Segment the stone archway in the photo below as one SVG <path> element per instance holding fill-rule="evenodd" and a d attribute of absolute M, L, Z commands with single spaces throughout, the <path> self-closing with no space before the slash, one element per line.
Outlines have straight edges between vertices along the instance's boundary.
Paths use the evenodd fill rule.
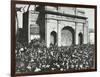
<path fill-rule="evenodd" d="M 73 28 L 69 26 L 64 27 L 61 31 L 61 45 L 64 46 L 72 46 L 70 45 L 74 44 L 75 39 L 74 41 L 74 39 L 75 33 Z"/>
<path fill-rule="evenodd" d="M 54 31 L 52 31 L 50 35 L 50 44 L 51 44 L 55 45 L 57 41 L 57 33 Z"/>

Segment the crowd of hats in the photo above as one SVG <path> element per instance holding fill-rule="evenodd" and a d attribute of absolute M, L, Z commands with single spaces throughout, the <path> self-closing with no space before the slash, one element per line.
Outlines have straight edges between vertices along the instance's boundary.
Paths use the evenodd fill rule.
<path fill-rule="evenodd" d="M 15 50 L 16 56 L 16 72 L 40 72 L 55 71 L 55 70 L 58 71 L 76 70 L 84 69 L 93 68 L 94 64 L 94 55 L 95 55 L 94 53 L 95 49 L 94 45 L 85 44 L 81 45 L 73 45 L 69 47 L 67 45 L 66 47 L 64 46 L 59 47 L 54 45 L 50 45 L 50 46 L 48 49 L 45 45 L 45 43 L 35 39 L 36 40 L 32 40 L 30 44 L 27 46 L 23 45 L 18 42 L 16 42 L 16 52 Z"/>

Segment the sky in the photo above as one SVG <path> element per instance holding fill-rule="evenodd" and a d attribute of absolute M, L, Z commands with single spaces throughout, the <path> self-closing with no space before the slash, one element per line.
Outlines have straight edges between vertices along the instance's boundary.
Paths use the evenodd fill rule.
<path fill-rule="evenodd" d="M 94 29 L 94 23 L 95 25 L 94 21 L 95 17 L 94 16 L 94 9 L 90 8 L 77 8 L 82 10 L 85 11 L 85 16 L 88 17 L 88 21 L 89 29 Z"/>

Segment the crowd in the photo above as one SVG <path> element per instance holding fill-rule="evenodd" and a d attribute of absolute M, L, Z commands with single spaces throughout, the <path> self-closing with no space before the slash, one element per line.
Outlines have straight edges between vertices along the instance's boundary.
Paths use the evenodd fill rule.
<path fill-rule="evenodd" d="M 63 46 L 59 47 L 55 45 L 50 45 L 50 47 L 48 48 L 46 47 L 44 42 L 42 42 L 39 40 L 33 39 L 35 40 L 32 40 L 30 44 L 26 46 L 21 44 L 18 42 L 16 42 L 16 72 L 40 72 L 53 71 L 57 70 L 58 71 L 65 71 L 71 69 L 77 70 L 91 68 L 95 65 L 93 65 L 94 59 L 94 52 L 95 50 L 94 45 L 86 44 L 88 45 L 73 45 L 69 47 L 66 46 L 66 47 Z"/>

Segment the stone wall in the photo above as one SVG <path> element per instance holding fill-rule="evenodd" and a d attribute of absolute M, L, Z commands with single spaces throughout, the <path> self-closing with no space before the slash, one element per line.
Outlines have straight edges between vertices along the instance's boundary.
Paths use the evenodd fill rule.
<path fill-rule="evenodd" d="M 61 33 L 61 32 L 63 28 L 68 26 L 72 28 L 74 30 L 75 34 L 75 36 L 73 40 L 75 40 L 75 44 L 79 44 L 80 43 L 79 38 L 79 33 L 81 33 L 83 37 L 83 42 L 82 40 L 83 44 L 87 44 L 88 42 L 88 26 L 87 28 L 88 24 L 86 23 L 86 19 L 77 18 L 68 16 L 69 17 L 65 16 L 51 14 L 46 14 L 45 22 L 46 20 L 45 24 L 46 23 L 45 25 L 46 31 L 45 33 L 46 35 L 45 39 L 46 37 L 46 44 L 48 48 L 50 44 L 50 34 L 53 30 L 54 31 L 57 33 L 57 42 L 58 46 L 62 46 L 61 43 L 62 45 L 61 38 L 62 40 Z M 61 9 L 57 11 L 55 7 L 53 7 L 55 8 L 51 7 L 48 6 L 46 10 L 47 10 L 55 12 L 65 13 L 74 15 L 75 13 L 75 8 L 71 9 L 73 8 L 65 8 L 66 7 L 60 8 L 62 7 L 58 8 Z M 66 11 L 64 10 L 66 9 Z M 50 10 L 49 9 L 50 7 Z"/>

